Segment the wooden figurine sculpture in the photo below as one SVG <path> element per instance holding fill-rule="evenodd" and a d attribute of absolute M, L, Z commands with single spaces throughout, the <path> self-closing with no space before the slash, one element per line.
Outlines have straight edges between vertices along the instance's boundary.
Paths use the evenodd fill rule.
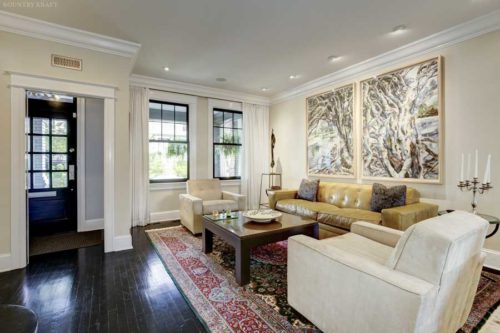
<path fill-rule="evenodd" d="M 272 129 L 271 140 L 271 162 L 270 167 L 271 165 L 271 170 L 273 169 L 275 165 L 274 156 L 274 148 L 276 143 L 276 139 L 274 133 L 274 129 Z"/>

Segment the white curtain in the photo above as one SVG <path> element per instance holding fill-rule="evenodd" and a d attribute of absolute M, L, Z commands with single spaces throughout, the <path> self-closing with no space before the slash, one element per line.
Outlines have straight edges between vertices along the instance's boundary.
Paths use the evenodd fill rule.
<path fill-rule="evenodd" d="M 246 195 L 249 209 L 257 209 L 259 206 L 259 198 L 261 175 L 270 171 L 269 160 L 270 149 L 269 124 L 269 107 L 267 106 L 245 103 L 243 105 L 243 164 L 241 182 L 241 192 Z"/>
<path fill-rule="evenodd" d="M 149 105 L 149 89 L 140 87 L 130 87 L 130 143 L 131 151 L 130 160 L 132 179 L 132 226 L 143 226 L 149 223 L 150 219 L 149 198 L 149 157 L 148 150 L 149 144 L 148 139 Z"/>

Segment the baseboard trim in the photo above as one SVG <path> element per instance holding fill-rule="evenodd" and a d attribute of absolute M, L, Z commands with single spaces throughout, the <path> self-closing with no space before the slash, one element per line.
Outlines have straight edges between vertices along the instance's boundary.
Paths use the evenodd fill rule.
<path fill-rule="evenodd" d="M 131 235 L 124 235 L 122 236 L 115 236 L 113 240 L 113 251 L 120 251 L 133 249 L 132 243 L 132 239 Z"/>
<path fill-rule="evenodd" d="M 482 251 L 487 254 L 486 260 L 484 266 L 495 270 L 500 271 L 500 251 L 498 251 L 490 249 L 483 248 Z"/>
<path fill-rule="evenodd" d="M 79 226 L 78 231 L 79 232 L 84 232 L 98 230 L 103 230 L 104 228 L 104 220 L 103 218 L 99 218 L 97 219 L 93 219 L 85 220 L 83 224 L 84 225 Z"/>
<path fill-rule="evenodd" d="M 173 210 L 171 211 L 154 212 L 150 214 L 150 219 L 151 223 L 155 223 L 169 221 L 179 220 L 180 218 L 180 214 L 179 210 Z"/>
<path fill-rule="evenodd" d="M 0 254 L 0 272 L 4 272 L 9 271 L 13 269 L 12 265 L 11 254 L 9 253 L 5 254 Z"/>

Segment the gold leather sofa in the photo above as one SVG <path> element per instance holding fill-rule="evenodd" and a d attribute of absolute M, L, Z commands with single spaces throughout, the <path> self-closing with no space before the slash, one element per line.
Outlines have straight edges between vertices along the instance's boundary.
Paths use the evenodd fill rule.
<path fill-rule="evenodd" d="M 420 196 L 418 190 L 407 187 L 406 206 L 384 209 L 381 213 L 370 210 L 372 190 L 372 185 L 367 185 L 325 182 L 320 182 L 316 202 L 309 201 L 296 198 L 298 190 L 278 190 L 269 192 L 269 202 L 270 208 L 287 213 L 311 218 L 320 222 L 320 239 L 350 232 L 352 222 L 365 221 L 400 230 L 405 230 L 412 225 L 420 221 L 437 216 L 438 206 L 432 204 L 419 202 Z"/>

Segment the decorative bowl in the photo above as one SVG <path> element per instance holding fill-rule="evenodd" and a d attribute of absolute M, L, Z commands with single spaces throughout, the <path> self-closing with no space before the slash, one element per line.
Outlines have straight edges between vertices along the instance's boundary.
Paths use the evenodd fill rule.
<path fill-rule="evenodd" d="M 242 213 L 242 216 L 254 222 L 259 223 L 269 223 L 282 216 L 282 214 L 281 213 L 270 209 L 265 209 L 267 210 L 253 210 L 247 211 Z"/>

